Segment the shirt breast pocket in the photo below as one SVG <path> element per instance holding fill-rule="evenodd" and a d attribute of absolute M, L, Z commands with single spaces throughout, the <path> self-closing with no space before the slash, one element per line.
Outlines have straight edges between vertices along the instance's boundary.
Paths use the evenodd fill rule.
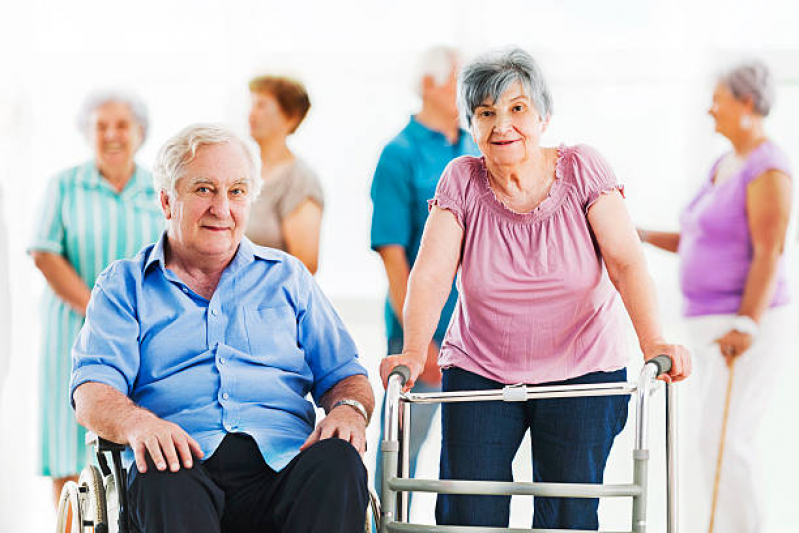
<path fill-rule="evenodd" d="M 304 355 L 298 344 L 296 312 L 292 306 L 285 305 L 245 309 L 245 316 L 247 335 L 250 348 L 250 354 L 255 364 L 263 364 L 294 372 L 301 372 L 305 365 Z"/>

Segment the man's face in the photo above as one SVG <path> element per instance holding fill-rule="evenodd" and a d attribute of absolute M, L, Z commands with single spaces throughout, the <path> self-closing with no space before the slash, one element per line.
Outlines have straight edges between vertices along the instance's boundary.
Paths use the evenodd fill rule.
<path fill-rule="evenodd" d="M 438 84 L 433 77 L 427 77 L 424 90 L 424 97 L 443 113 L 456 117 L 458 116 L 457 99 L 457 88 L 458 66 L 453 66 L 448 78 L 444 83 Z"/>
<path fill-rule="evenodd" d="M 248 219 L 250 206 L 251 170 L 247 156 L 241 147 L 235 144 L 226 143 L 200 146 L 194 159 L 187 165 L 185 175 L 178 180 L 175 193 L 161 193 L 162 208 L 169 223 L 168 235 L 171 250 L 182 256 L 201 254 L 207 258 L 215 257 L 232 259 L 242 238 Z"/>

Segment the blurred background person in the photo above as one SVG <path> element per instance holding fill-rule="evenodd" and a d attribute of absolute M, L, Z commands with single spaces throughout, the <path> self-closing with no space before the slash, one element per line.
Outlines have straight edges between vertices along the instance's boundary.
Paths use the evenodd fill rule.
<path fill-rule="evenodd" d="M 767 66 L 758 60 L 741 64 L 719 76 L 708 112 L 715 122 L 715 130 L 731 142 L 731 150 L 717 159 L 693 200 L 682 210 L 679 232 L 638 230 L 642 241 L 679 255 L 680 281 L 685 303 L 684 312 L 702 390 L 700 437 L 700 447 L 708 490 L 714 485 L 728 383 L 734 365 L 734 374 L 718 490 L 718 502 L 715 514 L 715 531 L 728 533 L 761 532 L 764 522 L 759 481 L 761 461 L 756 454 L 755 441 L 758 425 L 774 392 L 776 380 L 794 346 L 795 321 L 789 295 L 784 262 L 786 237 L 792 205 L 792 175 L 786 154 L 768 137 L 763 123 L 774 102 L 774 80 Z M 707 526 L 697 517 L 692 530 Z"/>
<path fill-rule="evenodd" d="M 539 143 L 550 122 L 552 96 L 539 66 L 527 52 L 517 48 L 476 58 L 464 67 L 458 86 L 460 106 L 483 157 L 462 156 L 448 165 L 435 192 L 417 260 L 410 275 L 404 315 L 405 337 L 402 355 L 390 355 L 380 364 L 383 381 L 398 363 L 410 368 L 410 386 L 425 370 L 428 347 L 457 272 L 459 296 L 437 361 L 443 369 L 442 388 L 445 392 L 491 390 L 511 384 L 587 384 L 625 381 L 628 361 L 622 303 L 633 324 L 645 361 L 665 353 L 674 360 L 669 379 L 680 380 L 690 375 L 690 357 L 683 347 L 668 343 L 662 335 L 654 287 L 614 172 L 602 156 L 587 145 L 544 147 Z M 504 402 L 443 403 L 440 479 L 513 481 L 512 462 L 528 429 L 532 444 L 533 482 L 601 483 L 612 443 L 626 423 L 628 397 L 611 396 Z M 438 495 L 436 524 L 508 527 L 510 496 Z M 535 497 L 533 528 L 597 529 L 597 499 Z"/>
<path fill-rule="evenodd" d="M 288 137 L 295 132 L 304 119 L 311 105 L 309 97 L 303 84 L 290 78 L 274 76 L 260 76 L 250 81 L 251 103 L 249 118 L 250 134 L 260 148 L 262 185 L 262 193 L 253 204 L 246 234 L 254 243 L 282 250 L 300 259 L 312 274 L 317 271 L 318 265 L 321 223 L 324 204 L 323 192 L 318 178 L 313 170 L 290 150 L 287 143 Z"/>
<path fill-rule="evenodd" d="M 103 91 L 89 95 L 78 114 L 78 128 L 86 137 L 94 154 L 91 160 L 57 174 L 49 183 L 32 240 L 28 251 L 47 282 L 41 306 L 42 332 L 40 370 L 40 400 L 41 474 L 53 478 L 53 498 L 56 503 L 64 482 L 76 478 L 88 459 L 83 428 L 77 425 L 68 394 L 71 365 L 70 350 L 83 322 L 92 287 L 98 274 L 114 260 L 131 257 L 144 246 L 157 240 L 164 227 L 150 172 L 136 164 L 135 156 L 147 135 L 148 119 L 145 104 L 134 95 L 118 91 Z"/>
<path fill-rule="evenodd" d="M 470 135 L 460 127 L 457 103 L 457 82 L 459 55 L 455 49 L 438 45 L 426 51 L 421 58 L 415 87 L 421 99 L 421 109 L 411 117 L 407 125 L 383 149 L 375 171 L 371 187 L 373 208 L 371 226 L 371 248 L 378 252 L 383 262 L 388 281 L 388 294 L 385 305 L 385 317 L 388 355 L 401 353 L 403 344 L 402 315 L 409 273 L 417 255 L 428 211 L 427 201 L 433 198 L 441 173 L 451 160 L 462 155 L 475 155 L 479 153 Z M 429 345 L 425 370 L 417 381 L 414 392 L 430 392 L 440 390 L 441 375 L 437 363 L 438 352 L 457 299 L 457 291 L 453 286 L 443 310 L 433 340 Z M 437 408 L 433 405 L 414 405 L 410 457 L 410 472 L 413 477 L 416 468 L 418 451 L 426 438 Z M 375 479 L 380 479 L 381 464 L 378 459 Z M 379 416 L 382 440 L 383 416 Z"/>

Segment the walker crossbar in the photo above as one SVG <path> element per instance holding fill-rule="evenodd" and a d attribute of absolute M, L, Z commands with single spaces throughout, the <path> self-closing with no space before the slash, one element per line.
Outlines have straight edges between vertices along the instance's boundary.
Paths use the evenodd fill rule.
<path fill-rule="evenodd" d="M 574 532 L 580 530 L 494 528 L 463 526 L 432 526 L 408 523 L 408 492 L 432 492 L 442 494 L 496 495 L 530 495 L 544 497 L 588 498 L 633 497 L 632 524 L 632 533 L 645 533 L 649 450 L 648 445 L 649 398 L 655 390 L 655 378 L 671 369 L 671 360 L 666 356 L 659 356 L 643 366 L 637 383 L 616 383 L 552 386 L 510 386 L 498 390 L 445 392 L 418 394 L 400 392 L 409 375 L 406 367 L 398 367 L 389 377 L 385 401 L 385 437 L 381 444 L 380 458 L 383 466 L 382 492 L 382 513 L 379 528 L 380 533 L 400 532 L 487 533 L 537 533 Z M 474 401 L 523 401 L 535 399 L 610 395 L 635 395 L 637 400 L 635 448 L 632 453 L 634 462 L 633 483 L 612 485 L 575 483 L 527 483 L 487 481 L 409 479 L 409 464 L 410 406 L 415 403 L 423 404 Z M 677 533 L 678 523 L 677 497 L 676 392 L 673 386 L 667 383 L 665 396 L 666 408 L 667 504 L 667 533 Z"/>

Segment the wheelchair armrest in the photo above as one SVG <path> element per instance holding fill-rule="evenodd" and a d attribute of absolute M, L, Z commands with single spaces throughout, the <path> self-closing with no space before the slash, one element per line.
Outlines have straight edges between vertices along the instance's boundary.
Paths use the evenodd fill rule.
<path fill-rule="evenodd" d="M 122 444 L 116 443 L 102 438 L 93 432 L 89 431 L 86 433 L 85 444 L 96 446 L 98 452 L 121 452 L 125 450 L 126 446 Z"/>

